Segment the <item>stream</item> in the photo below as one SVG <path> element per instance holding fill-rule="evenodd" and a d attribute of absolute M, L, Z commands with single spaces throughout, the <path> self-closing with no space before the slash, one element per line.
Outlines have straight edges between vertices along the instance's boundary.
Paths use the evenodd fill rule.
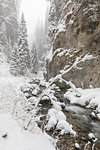
<path fill-rule="evenodd" d="M 73 119 L 74 119 L 78 122 L 79 126 L 82 126 L 85 130 L 91 132 L 89 133 L 93 133 L 98 140 L 97 141 L 100 145 L 100 121 L 96 120 L 98 119 L 93 119 L 90 114 L 92 114 L 90 113 L 94 110 L 93 109 L 87 108 L 81 107 L 83 106 L 78 106 L 69 104 L 69 105 L 66 106 L 66 108 L 67 112 L 68 112 L 72 115 Z"/>

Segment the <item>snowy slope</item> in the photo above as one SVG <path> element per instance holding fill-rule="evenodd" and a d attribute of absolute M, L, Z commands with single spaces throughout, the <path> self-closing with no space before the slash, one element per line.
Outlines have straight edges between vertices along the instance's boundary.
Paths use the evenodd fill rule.
<path fill-rule="evenodd" d="M 20 90 L 21 85 L 22 85 L 27 81 L 23 78 L 17 77 L 14 77 L 10 74 L 9 69 L 9 64 L 7 63 L 5 55 L 1 52 L 0 53 L 0 112 L 11 112 L 13 108 L 13 106 L 16 100 L 21 94 L 19 88 Z"/>
<path fill-rule="evenodd" d="M 9 71 L 9 64 L 7 63 L 6 58 L 4 54 L 5 53 L 0 52 L 0 77 L 11 77 L 11 75 Z"/>
<path fill-rule="evenodd" d="M 22 130 L 22 127 L 16 122 L 18 121 L 12 118 L 12 114 L 16 101 L 20 99 L 20 100 L 24 98 L 23 95 L 20 90 L 20 87 L 26 83 L 28 79 L 23 77 L 14 77 L 10 74 L 9 70 L 9 66 L 4 55 L 1 51 L 0 54 L 0 150 L 40 150 L 55 150 L 48 137 L 41 132 L 38 127 L 34 134 L 27 132 L 29 131 Z"/>
<path fill-rule="evenodd" d="M 55 150 L 55 149 L 52 145 L 47 137 L 41 133 L 35 134 L 32 135 L 32 134 L 27 131 L 21 130 L 21 128 L 17 123 L 16 121 L 12 119 L 10 115 L 6 114 L 0 114 L 0 150 Z M 7 135 L 6 136 L 6 137 L 3 136 Z"/>

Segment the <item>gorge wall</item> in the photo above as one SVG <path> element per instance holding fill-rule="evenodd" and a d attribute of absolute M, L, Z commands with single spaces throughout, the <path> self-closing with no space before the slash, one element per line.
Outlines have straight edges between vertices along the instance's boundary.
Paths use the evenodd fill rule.
<path fill-rule="evenodd" d="M 7 57 L 7 59 L 8 63 L 11 58 L 11 54 L 13 45 L 16 43 L 18 36 L 18 20 L 17 22 L 18 18 L 19 6 L 20 0 L 16 1 L 18 0 L 0 0 L 0 49 L 2 49 L 4 53 L 5 53 Z"/>
<path fill-rule="evenodd" d="M 96 87 L 100 87 L 100 1 L 98 0 L 68 0 L 70 1 L 66 1 L 66 3 L 63 8 L 60 15 L 59 16 L 58 24 L 55 31 L 53 39 L 52 48 L 52 57 L 50 54 L 50 58 L 47 59 L 47 74 L 46 76 L 48 81 L 51 77 L 55 77 L 57 74 L 62 73 L 63 78 L 69 81 L 69 79 L 73 83 L 78 87 L 87 88 L 91 86 Z"/>
<path fill-rule="evenodd" d="M 18 1 L 16 4 L 16 0 L 8 0 L 10 1 L 6 0 L 0 0 L 0 41 L 4 43 L 6 39 L 7 40 L 9 41 L 10 40 L 12 45 L 16 42 L 17 36 L 17 27 L 18 29 L 17 14 L 18 13 L 17 10 Z"/>

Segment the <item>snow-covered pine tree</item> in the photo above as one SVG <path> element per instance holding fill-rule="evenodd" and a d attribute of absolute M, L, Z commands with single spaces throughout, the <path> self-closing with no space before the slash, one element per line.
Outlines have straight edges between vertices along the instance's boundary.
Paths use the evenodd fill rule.
<path fill-rule="evenodd" d="M 10 66 L 11 64 L 10 71 L 11 73 L 16 76 L 17 74 L 18 76 L 18 69 L 19 71 L 18 67 L 18 63 L 19 59 L 18 54 L 18 48 L 16 43 L 13 48 L 11 59 L 11 61 Z"/>
<path fill-rule="evenodd" d="M 31 72 L 33 73 L 37 73 L 38 67 L 37 53 L 36 47 L 34 41 L 33 43 L 31 53 Z"/>
<path fill-rule="evenodd" d="M 26 23 L 24 18 L 24 14 L 22 14 L 21 21 L 19 26 L 18 35 L 18 48 L 19 58 L 20 62 L 19 60 L 20 72 L 19 70 L 20 75 L 25 75 L 28 68 L 30 68 L 30 58 L 28 45 L 27 36 L 27 32 Z"/>

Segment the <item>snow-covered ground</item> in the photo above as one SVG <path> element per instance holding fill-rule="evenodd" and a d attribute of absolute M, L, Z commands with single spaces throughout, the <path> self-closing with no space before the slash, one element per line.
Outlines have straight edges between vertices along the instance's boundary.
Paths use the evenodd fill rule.
<path fill-rule="evenodd" d="M 21 128 L 14 119 L 12 119 L 10 115 L 6 114 L 0 114 L 0 150 L 55 150 L 55 149 L 51 143 L 50 142 L 46 135 L 45 135 L 42 133 L 36 133 L 32 134 L 27 131 L 21 129 Z"/>
<path fill-rule="evenodd" d="M 23 102 L 22 101 L 26 100 L 24 95 L 23 94 L 20 90 L 21 87 L 23 87 L 28 84 L 29 79 L 26 77 L 15 77 L 10 74 L 9 70 L 9 66 L 4 55 L 0 52 L 0 150 L 51 150 L 55 150 L 55 141 L 45 133 L 42 132 L 41 129 L 36 126 L 38 124 L 34 124 L 34 122 L 31 123 L 32 129 L 28 130 L 23 130 L 22 125 L 16 116 L 14 116 L 15 114 L 14 112 L 20 113 L 19 114 L 20 118 L 22 119 L 21 116 L 21 112 L 14 111 L 17 101 Z M 94 108 L 92 113 L 91 114 L 92 116 L 97 118 L 100 119 L 100 88 L 96 89 L 85 89 L 75 88 L 75 86 L 71 86 L 73 87 L 67 91 L 64 95 L 65 98 L 70 101 L 70 103 L 74 104 L 74 103 L 79 105 L 88 107 L 89 108 Z M 52 85 L 50 88 L 48 83 L 46 83 L 46 88 L 44 91 L 44 95 L 48 95 L 47 99 L 48 98 L 52 99 L 53 108 L 48 111 L 47 118 L 47 124 L 45 129 L 48 130 L 55 127 L 56 124 L 56 130 L 61 130 L 61 134 L 69 133 L 74 135 L 74 137 L 77 133 L 72 129 L 72 125 L 69 124 L 66 117 L 62 111 L 62 109 L 59 102 L 55 101 L 58 99 L 54 96 L 54 91 Z M 41 80 L 41 84 L 44 85 L 45 82 Z M 37 84 L 35 90 L 38 90 Z M 20 110 L 19 104 L 18 106 L 18 110 Z M 25 121 L 26 120 L 22 120 L 22 123 Z M 76 142 L 76 147 L 78 147 L 77 143 Z M 36 93 L 37 95 L 36 91 L 32 91 Z M 25 114 L 23 114 L 25 118 Z M 30 120 L 30 118 L 27 119 Z"/>
<path fill-rule="evenodd" d="M 20 87 L 24 85 L 27 81 L 29 79 L 22 77 L 14 77 L 10 74 L 9 70 L 9 66 L 4 55 L 1 52 L 0 55 L 0 150 L 40 150 L 55 150 L 54 146 L 53 145 L 50 141 L 49 137 L 45 134 L 43 134 L 37 127 L 37 130 L 33 133 L 31 133 L 22 129 L 22 128 L 18 123 L 12 116 L 12 114 L 16 101 L 22 98 L 23 98 L 23 96 L 20 90 Z"/>
<path fill-rule="evenodd" d="M 5 55 L 1 52 L 0 53 L 0 77 L 11 77 L 11 75 L 9 71 L 9 64 L 7 63 Z"/>
<path fill-rule="evenodd" d="M 13 106 L 16 100 L 21 96 L 20 88 L 26 81 L 27 83 L 27 78 L 21 77 L 15 77 L 11 75 L 9 69 L 9 65 L 6 60 L 5 55 L 0 52 L 0 112 L 10 112 L 10 114 L 13 109 Z"/>

